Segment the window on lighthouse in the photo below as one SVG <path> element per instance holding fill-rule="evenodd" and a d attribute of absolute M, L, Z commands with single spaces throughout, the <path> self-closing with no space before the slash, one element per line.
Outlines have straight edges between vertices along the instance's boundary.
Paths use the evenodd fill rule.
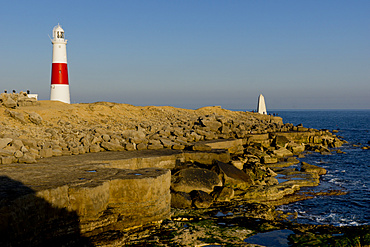
<path fill-rule="evenodd" d="M 59 32 L 58 30 L 57 34 L 57 38 L 64 38 L 64 32 Z"/>

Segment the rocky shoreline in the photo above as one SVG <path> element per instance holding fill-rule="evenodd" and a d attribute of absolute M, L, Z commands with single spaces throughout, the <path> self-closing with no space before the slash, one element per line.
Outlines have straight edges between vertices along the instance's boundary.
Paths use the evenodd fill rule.
<path fill-rule="evenodd" d="M 0 151 L 0 177 L 12 180 L 13 187 L 1 187 L 0 215 L 11 221 L 18 217 L 10 216 L 9 205 L 24 204 L 24 198 L 33 192 L 54 207 L 71 209 L 74 215 L 67 214 L 68 222 L 79 222 L 76 229 L 71 232 L 69 227 L 50 230 L 56 235 L 52 238 L 29 236 L 29 231 L 11 233 L 13 243 L 1 242 L 7 246 L 18 246 L 34 239 L 35 246 L 64 238 L 63 245 L 110 246 L 130 245 L 135 246 L 193 246 L 214 243 L 233 246 L 246 245 L 245 239 L 259 232 L 281 229 L 291 229 L 296 234 L 290 238 L 299 247 L 329 242 L 358 241 L 363 246 L 370 245 L 370 237 L 365 226 L 356 229 L 359 234 L 354 237 L 350 230 L 328 226 L 306 226 L 294 223 L 294 215 L 286 215 L 275 210 L 275 206 L 309 198 L 312 194 L 300 192 L 301 188 L 319 185 L 319 177 L 327 172 L 323 168 L 302 162 L 296 158 L 314 152 L 330 154 L 345 142 L 327 130 L 317 130 L 285 123 L 279 117 L 247 112 L 235 112 L 216 107 L 207 107 L 196 110 L 181 109 L 170 107 L 138 107 L 129 105 L 103 102 L 67 105 L 59 102 L 26 100 L 21 94 L 1 94 Z M 57 199 L 51 194 L 67 185 L 67 200 Z M 341 195 L 342 191 L 325 191 L 319 193 L 329 195 Z M 47 174 L 33 180 L 37 171 L 42 172 L 48 170 Z M 12 194 L 19 189 L 23 185 L 21 195 L 15 198 Z M 131 202 L 138 207 L 136 211 L 128 206 Z M 77 176 L 64 178 L 69 171 Z M 119 195 L 111 188 L 122 188 Z M 50 227 L 50 219 L 43 220 Z M 76 175 L 88 171 L 89 175 Z M 125 184 L 132 184 L 129 190 Z M 14 230 L 20 226 L 14 223 Z M 0 229 L 7 228 L 3 223 Z M 90 174 L 99 174 L 99 178 Z M 116 180 L 121 182 L 112 185 Z M 63 169 L 63 173 L 55 172 Z M 151 200 L 156 203 L 148 204 Z"/>

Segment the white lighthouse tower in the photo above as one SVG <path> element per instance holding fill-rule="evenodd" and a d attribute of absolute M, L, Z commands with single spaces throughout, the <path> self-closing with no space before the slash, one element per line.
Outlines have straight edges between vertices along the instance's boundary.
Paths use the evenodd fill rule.
<path fill-rule="evenodd" d="M 59 24 L 53 28 L 53 39 L 51 40 L 53 45 L 52 67 L 51 76 L 51 87 L 50 100 L 54 100 L 59 101 L 70 104 L 70 98 L 68 77 L 67 60 L 66 47 L 67 41 L 65 38 L 64 31 Z"/>

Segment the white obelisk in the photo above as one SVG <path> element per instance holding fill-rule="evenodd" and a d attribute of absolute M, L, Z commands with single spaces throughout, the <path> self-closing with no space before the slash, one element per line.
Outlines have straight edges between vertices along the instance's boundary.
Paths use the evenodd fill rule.
<path fill-rule="evenodd" d="M 257 112 L 261 114 L 267 114 L 266 106 L 264 97 L 261 93 L 258 98 Z"/>
<path fill-rule="evenodd" d="M 66 47 L 67 41 L 64 37 L 64 31 L 59 24 L 53 28 L 53 39 L 51 40 L 53 45 L 52 67 L 51 78 L 51 83 L 50 100 L 60 101 L 66 103 L 70 104 L 70 98 L 68 76 L 67 62 Z"/>

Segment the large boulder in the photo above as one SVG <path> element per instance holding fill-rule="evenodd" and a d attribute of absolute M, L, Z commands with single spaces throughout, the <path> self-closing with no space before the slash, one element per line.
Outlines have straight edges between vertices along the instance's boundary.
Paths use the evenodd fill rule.
<path fill-rule="evenodd" d="M 172 191 L 189 193 L 194 190 L 201 190 L 208 193 L 212 192 L 215 186 L 221 186 L 222 184 L 221 180 L 215 172 L 206 169 L 194 168 L 190 168 L 181 170 L 172 176 L 171 187 Z"/>
<path fill-rule="evenodd" d="M 250 176 L 244 172 L 238 169 L 234 166 L 233 165 L 221 162 L 218 161 L 212 169 L 214 171 L 218 174 L 224 185 L 224 186 L 234 188 L 245 190 L 246 189 L 253 185 L 253 182 Z"/>
<path fill-rule="evenodd" d="M 211 205 L 213 201 L 213 198 L 207 193 L 203 191 L 199 190 L 195 190 L 190 193 L 190 194 L 193 201 L 193 205 L 197 208 L 209 208 Z"/>

